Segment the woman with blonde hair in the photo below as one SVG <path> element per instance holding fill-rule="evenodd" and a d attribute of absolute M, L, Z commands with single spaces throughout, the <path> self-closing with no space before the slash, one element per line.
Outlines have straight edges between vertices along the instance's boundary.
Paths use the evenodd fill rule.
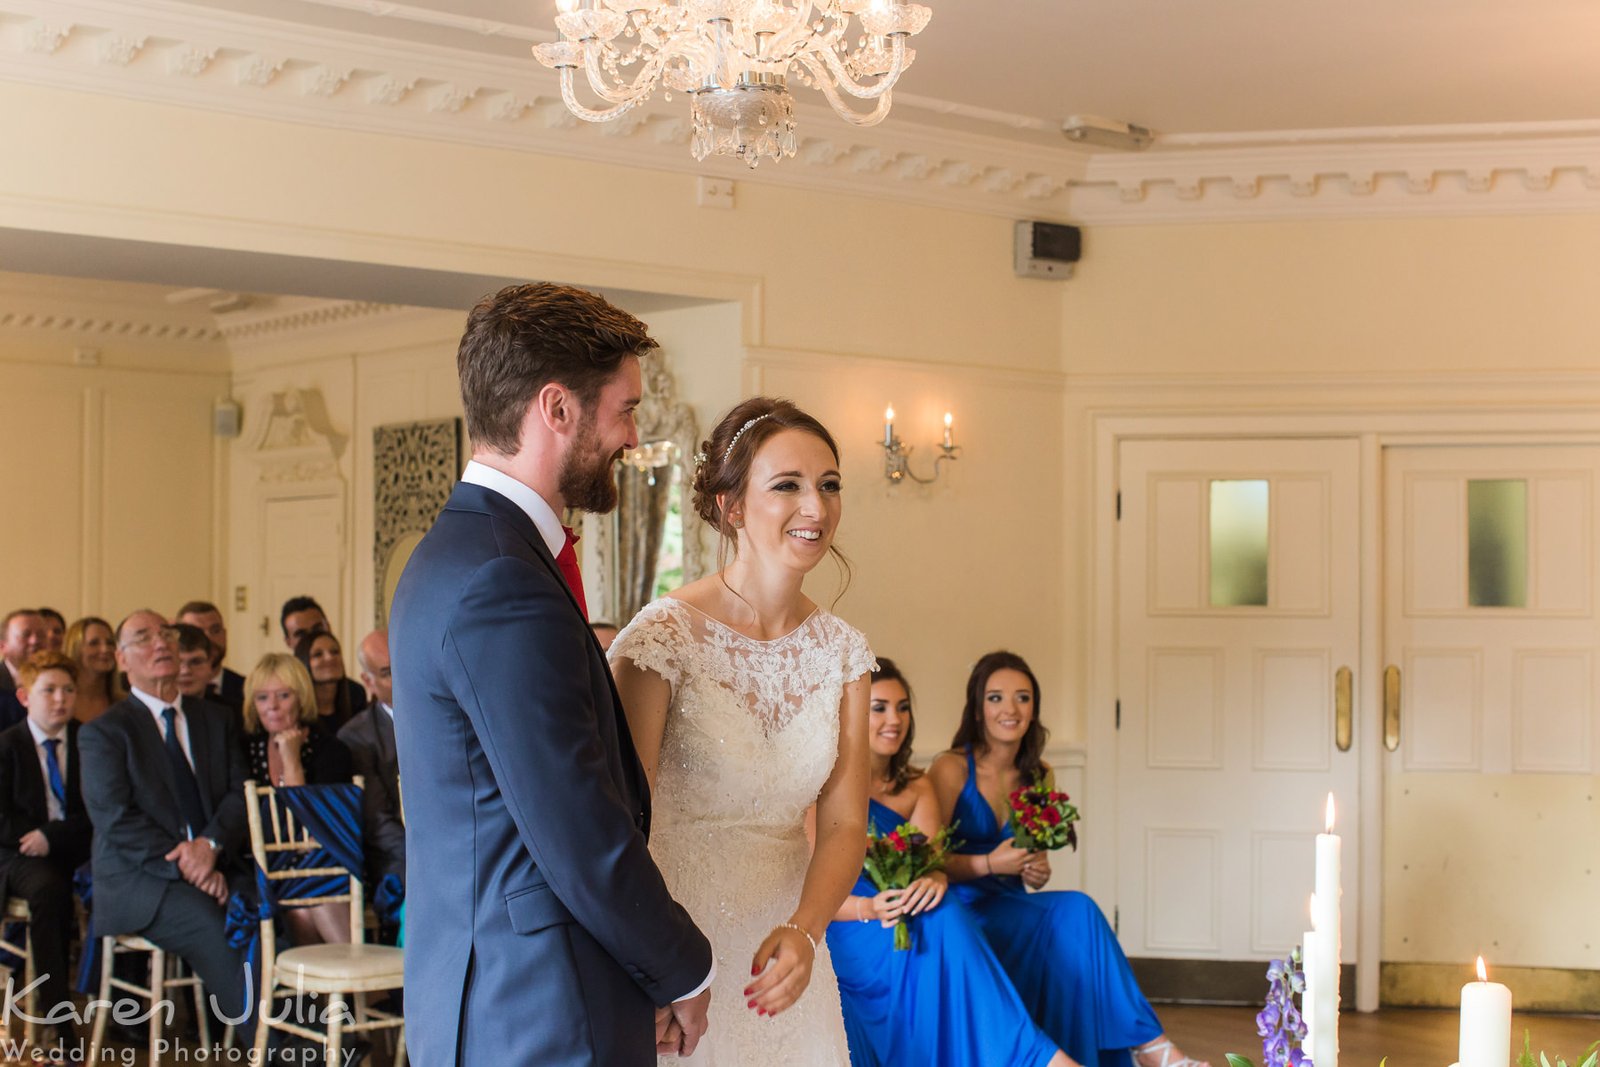
<path fill-rule="evenodd" d="M 244 710 L 245 742 L 251 777 L 260 784 L 278 787 L 351 782 L 352 776 L 351 752 L 321 721 L 311 676 L 296 657 L 282 653 L 268 653 L 261 658 L 246 680 Z M 287 910 L 286 917 L 291 938 L 297 946 L 321 942 L 348 942 L 350 938 L 348 907 L 339 903 Z"/>
<path fill-rule="evenodd" d="M 102 618 L 90 616 L 75 620 L 66 631 L 63 652 L 78 665 L 78 686 L 75 717 L 81 723 L 90 722 L 112 705 L 129 696 L 116 665 L 116 641 L 112 625 Z"/>

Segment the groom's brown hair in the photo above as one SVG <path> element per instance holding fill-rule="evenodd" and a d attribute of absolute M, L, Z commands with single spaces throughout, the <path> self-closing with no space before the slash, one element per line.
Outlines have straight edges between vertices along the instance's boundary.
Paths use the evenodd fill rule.
<path fill-rule="evenodd" d="M 570 286 L 541 283 L 510 286 L 482 299 L 470 312 L 456 358 L 467 428 L 472 443 L 511 456 L 520 446 L 521 425 L 530 404 L 544 386 L 553 382 L 572 390 L 585 410 L 592 407 L 602 387 L 628 355 L 642 355 L 658 347 L 643 322 L 593 293 Z"/>

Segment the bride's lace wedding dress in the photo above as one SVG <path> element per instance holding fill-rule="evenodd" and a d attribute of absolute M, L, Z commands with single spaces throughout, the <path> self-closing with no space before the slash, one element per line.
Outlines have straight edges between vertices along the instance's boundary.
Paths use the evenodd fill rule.
<path fill-rule="evenodd" d="M 663 1056 L 661 1063 L 741 1067 L 753 1064 L 840 1067 L 849 1063 L 836 980 L 825 943 L 820 942 L 809 986 L 798 1002 L 775 1017 L 761 1017 L 746 1006 L 752 956 L 772 929 L 789 918 L 797 905 L 810 857 L 803 817 L 834 768 L 843 685 L 872 669 L 873 656 L 862 633 L 820 608 L 790 634 L 765 643 L 745 636 L 671 597 L 652 602 L 617 636 L 609 654 L 613 661 L 623 658 L 666 679 L 672 689 L 654 789 L 650 847 L 669 888 L 711 942 L 717 963 L 707 1034 L 691 1060 Z"/>

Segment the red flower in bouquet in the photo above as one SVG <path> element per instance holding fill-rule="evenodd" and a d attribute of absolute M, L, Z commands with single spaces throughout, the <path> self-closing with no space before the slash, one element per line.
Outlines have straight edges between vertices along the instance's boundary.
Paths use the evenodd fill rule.
<path fill-rule="evenodd" d="M 1076 822 L 1081 815 L 1066 793 L 1048 789 L 1040 777 L 1031 785 L 1015 791 L 1010 796 L 1010 821 L 1015 842 L 1019 847 L 1029 850 L 1055 850 L 1064 847 L 1077 848 Z"/>
<path fill-rule="evenodd" d="M 880 834 L 875 828 L 869 829 L 869 841 L 864 866 L 867 875 L 879 890 L 905 889 L 918 879 L 943 868 L 952 845 L 950 838 L 953 826 L 942 827 L 931 836 L 923 833 L 910 823 L 905 823 L 886 834 Z M 897 921 L 894 932 L 894 949 L 900 951 L 908 950 L 911 946 L 909 919 L 903 916 Z"/>

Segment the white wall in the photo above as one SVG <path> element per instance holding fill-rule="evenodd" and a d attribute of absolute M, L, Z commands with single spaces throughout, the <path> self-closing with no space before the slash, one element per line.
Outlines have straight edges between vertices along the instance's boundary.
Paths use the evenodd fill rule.
<path fill-rule="evenodd" d="M 5 561 L 0 610 L 49 604 L 69 617 L 98 613 L 113 621 L 143 605 L 171 613 L 187 598 L 222 597 L 216 520 L 224 473 L 219 442 L 212 436 L 212 403 L 228 395 L 227 354 L 206 313 L 165 305 L 145 288 L 0 273 L 0 405 L 8 521 L 0 525 L 0 560 Z"/>

